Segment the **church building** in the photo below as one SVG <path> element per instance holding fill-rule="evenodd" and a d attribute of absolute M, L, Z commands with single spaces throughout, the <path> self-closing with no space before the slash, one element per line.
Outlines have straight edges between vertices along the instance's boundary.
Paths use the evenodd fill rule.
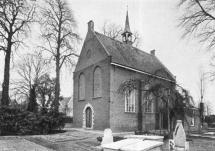
<path fill-rule="evenodd" d="M 154 77 L 156 81 L 168 84 L 176 83 L 175 78 L 167 68 L 158 59 L 155 54 L 155 50 L 152 50 L 151 53 L 147 53 L 132 46 L 132 33 L 130 29 L 128 13 L 127 12 L 124 30 L 122 34 L 122 42 L 111 38 L 95 31 L 93 21 L 88 21 L 88 30 L 73 76 L 74 82 L 73 118 L 75 126 L 89 129 L 102 130 L 106 128 L 110 128 L 114 131 L 132 131 L 137 130 L 138 122 L 138 92 L 134 90 L 130 91 L 125 95 L 119 93 L 118 90 L 121 84 L 127 80 L 136 78 L 143 79 L 149 76 Z M 167 129 L 167 118 L 166 114 L 158 115 L 156 104 L 152 97 L 150 101 L 149 101 L 144 98 L 143 112 L 142 121 L 143 130 L 152 129 Z M 155 72 L 160 71 L 162 72 Z"/>

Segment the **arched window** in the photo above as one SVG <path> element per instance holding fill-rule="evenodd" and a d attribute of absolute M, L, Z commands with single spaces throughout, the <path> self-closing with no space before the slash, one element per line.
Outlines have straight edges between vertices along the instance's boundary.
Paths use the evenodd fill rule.
<path fill-rule="evenodd" d="M 148 96 L 147 97 L 145 101 L 145 112 L 148 113 L 152 113 L 153 111 L 153 95 L 151 94 Z"/>
<path fill-rule="evenodd" d="M 85 77 L 83 73 L 81 75 L 80 73 L 79 80 L 79 90 L 78 88 L 79 92 L 79 100 L 84 100 L 85 98 Z"/>
<path fill-rule="evenodd" d="M 93 78 L 94 78 L 93 83 L 93 97 L 101 97 L 102 93 L 101 95 L 102 89 L 102 77 L 100 76 L 102 76 L 101 72 L 101 68 L 100 67 L 96 67 L 94 71 Z"/>
<path fill-rule="evenodd" d="M 135 98 L 136 94 L 136 91 L 134 90 L 126 90 L 125 93 L 125 112 L 136 112 L 135 102 L 136 96 Z"/>

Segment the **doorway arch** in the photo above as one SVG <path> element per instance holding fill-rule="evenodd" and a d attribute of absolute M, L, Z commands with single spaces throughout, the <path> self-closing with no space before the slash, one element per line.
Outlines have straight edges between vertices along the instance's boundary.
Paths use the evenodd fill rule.
<path fill-rule="evenodd" d="M 83 112 L 83 126 L 81 127 L 89 129 L 93 129 L 94 123 L 94 110 L 91 104 L 90 105 L 89 103 L 85 105 Z"/>

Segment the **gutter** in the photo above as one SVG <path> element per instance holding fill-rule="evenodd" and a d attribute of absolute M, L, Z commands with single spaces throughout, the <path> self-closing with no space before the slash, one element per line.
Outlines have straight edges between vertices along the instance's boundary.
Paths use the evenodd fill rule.
<path fill-rule="evenodd" d="M 159 79 L 161 79 L 169 82 L 176 83 L 175 81 L 170 80 L 166 78 L 164 78 L 160 76 L 159 76 L 146 72 L 136 69 L 126 66 L 122 65 L 117 63 L 111 62 L 111 65 L 117 66 L 123 68 L 133 71 L 143 74 L 158 78 Z"/>

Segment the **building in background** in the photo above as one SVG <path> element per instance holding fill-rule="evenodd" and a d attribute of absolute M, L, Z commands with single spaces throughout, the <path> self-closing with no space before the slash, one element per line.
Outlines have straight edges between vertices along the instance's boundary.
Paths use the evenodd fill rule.
<path fill-rule="evenodd" d="M 63 97 L 63 98 L 60 102 L 59 111 L 64 113 L 68 116 L 73 117 L 73 97 Z"/>

